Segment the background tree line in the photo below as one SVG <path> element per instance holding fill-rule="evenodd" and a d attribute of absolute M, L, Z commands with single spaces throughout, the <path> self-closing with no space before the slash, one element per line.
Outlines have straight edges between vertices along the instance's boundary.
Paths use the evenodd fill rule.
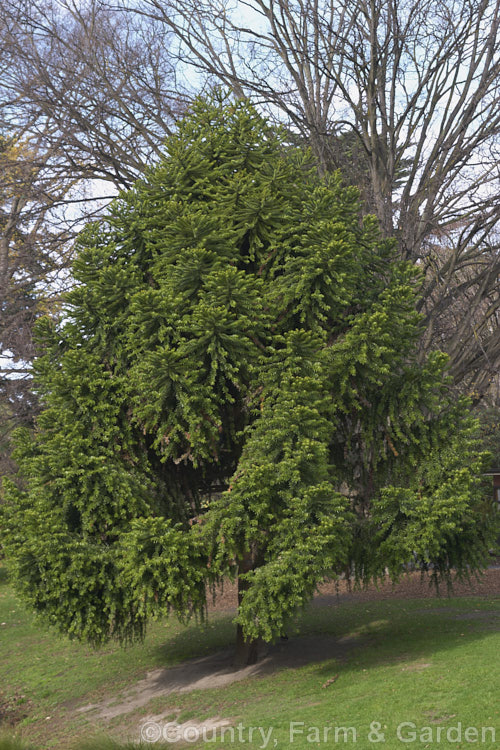
<path fill-rule="evenodd" d="M 223 0 L 174 0 L 104 1 L 38 0 L 19 3 L 5 0 L 0 11 L 0 162 L 0 307 L 1 377 L 2 445 L 7 441 L 11 425 L 30 420 L 37 406 L 29 388 L 29 363 L 33 354 L 32 325 L 37 316 L 56 307 L 61 289 L 72 282 L 65 273 L 76 231 L 121 189 L 128 188 L 161 153 L 163 141 L 198 92 L 222 84 L 239 97 L 249 96 L 267 115 L 288 126 L 291 138 L 310 144 L 321 172 L 341 168 L 345 180 L 360 187 L 366 210 L 377 216 L 385 236 L 396 238 L 401 257 L 419 265 L 423 272 L 420 306 L 426 322 L 421 354 L 438 347 L 450 354 L 450 369 L 456 388 L 491 408 L 498 407 L 499 333 L 499 159 L 500 105 L 499 0 L 372 1 L 253 0 L 232 6 Z"/>

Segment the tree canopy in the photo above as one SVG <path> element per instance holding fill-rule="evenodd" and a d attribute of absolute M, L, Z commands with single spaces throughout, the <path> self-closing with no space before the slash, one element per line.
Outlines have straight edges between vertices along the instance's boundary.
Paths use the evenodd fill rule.
<path fill-rule="evenodd" d="M 424 354 L 438 348 L 450 354 L 449 370 L 458 392 L 469 394 L 477 404 L 498 408 L 500 341 L 498 158 L 500 55 L 499 0 L 440 0 L 320 2 L 306 5 L 288 0 L 252 0 L 232 6 L 221 0 L 208 0 L 201 5 L 190 0 L 122 2 L 57 0 L 3 1 L 0 8 L 0 137 L 17 144 L 30 144 L 15 178 L 17 195 L 30 196 L 20 213 L 11 214 L 12 203 L 1 194 L 0 214 L 9 216 L 7 230 L 0 226 L 0 277 L 9 251 L 9 272 L 17 265 L 11 227 L 29 228 L 30 242 L 43 237 L 43 248 L 50 246 L 51 275 L 73 282 L 65 270 L 77 227 L 97 216 L 120 189 L 127 189 L 151 162 L 160 158 L 164 138 L 175 131 L 177 120 L 196 95 L 218 81 L 237 97 L 254 96 L 260 111 L 289 127 L 291 140 L 310 143 L 319 171 L 343 170 L 343 180 L 360 188 L 364 210 L 377 216 L 384 235 L 395 238 L 401 258 L 420 264 L 424 272 L 418 306 L 425 319 L 420 345 Z M 23 399 L 6 366 L 1 373 L 0 412 L 9 416 L 0 436 L 0 475 L 10 464 L 10 427 L 33 419 L 37 402 L 30 390 L 31 316 L 26 315 L 19 329 L 9 314 L 9 340 L 23 349 Z M 24 268 L 26 284 L 33 282 L 35 304 L 56 305 L 60 286 L 39 282 L 39 247 Z M 19 292 L 10 275 L 8 295 Z"/>
<path fill-rule="evenodd" d="M 389 573 L 395 580 L 412 564 L 431 569 L 436 580 L 477 571 L 484 564 L 490 543 L 489 516 L 477 480 L 482 464 L 467 404 L 452 397 L 443 353 L 417 356 L 422 321 L 416 309 L 419 270 L 399 258 L 393 241 L 382 236 L 375 218 L 361 216 L 357 190 L 343 187 L 339 176 L 320 178 L 308 154 L 289 145 L 284 132 L 271 128 L 247 102 L 216 99 L 197 102 L 167 144 L 163 161 L 115 201 L 105 220 L 90 224 L 82 234 L 73 268 L 76 284 L 57 323 L 47 317 L 37 324 L 41 354 L 35 363 L 37 390 L 43 406 L 34 434 L 18 433 L 19 478 L 5 483 L 2 542 L 18 589 L 36 611 L 68 634 L 99 644 L 111 637 L 126 639 L 142 635 L 148 619 L 173 610 L 182 617 L 205 613 L 207 591 L 227 576 L 238 576 L 240 601 L 237 621 L 243 646 L 278 637 L 291 616 L 310 599 L 320 580 L 346 571 L 360 582 Z"/>
<path fill-rule="evenodd" d="M 439 347 L 450 354 L 450 370 L 458 386 L 478 399 L 485 395 L 500 369 L 499 206 L 498 202 L 500 111 L 500 0 L 319 0 L 313 3 L 290 0 L 250 0 L 232 5 L 222 0 L 207 0 L 201 5 L 193 0 L 143 0 L 139 3 L 121 0 L 130 15 L 139 14 L 172 30 L 180 66 L 190 63 L 195 70 L 232 88 L 236 96 L 253 96 L 268 112 L 304 136 L 314 152 L 321 170 L 347 166 L 344 178 L 361 187 L 366 207 L 378 217 L 383 234 L 396 238 L 401 257 L 420 263 L 425 270 L 425 284 L 419 304 L 427 322 L 423 346 L 427 352 Z"/>

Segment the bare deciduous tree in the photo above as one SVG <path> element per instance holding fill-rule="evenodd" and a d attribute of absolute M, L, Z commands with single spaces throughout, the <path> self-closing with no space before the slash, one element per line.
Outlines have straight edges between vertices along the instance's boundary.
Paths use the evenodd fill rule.
<path fill-rule="evenodd" d="M 32 324 L 40 313 L 52 309 L 58 297 L 75 235 L 84 221 L 94 217 L 119 189 L 129 187 L 162 150 L 162 143 L 188 99 L 181 91 L 168 50 L 169 30 L 138 17 L 112 11 L 97 0 L 85 3 L 53 0 L 32 0 L 22 3 L 4 0 L 0 9 L 0 422 L 0 464 L 12 426 L 32 418 L 36 403 L 30 391 L 30 361 L 33 355 Z"/>
<path fill-rule="evenodd" d="M 52 208 L 63 200 L 71 187 L 71 182 L 51 173 L 50 166 L 51 155 L 38 137 L 24 133 L 0 139 L 0 415 L 0 475 L 6 460 L 5 449 L 11 429 L 21 423 L 30 422 L 36 408 L 36 400 L 30 390 L 31 377 L 29 363 L 34 351 L 32 335 L 33 323 L 39 315 L 52 309 L 55 303 L 54 285 L 64 266 L 69 250 L 63 234 L 54 224 L 57 220 Z"/>
<path fill-rule="evenodd" d="M 163 25 L 108 8 L 99 0 L 81 3 L 73 0 L 31 0 L 20 7 L 18 2 L 5 0 L 1 10 L 5 29 L 3 42 L 10 62 L 3 81 L 4 103 L 10 99 L 10 116 L 18 119 L 38 113 L 38 122 L 51 123 L 44 140 L 57 139 L 61 165 L 76 177 L 105 180 L 120 188 L 129 186 L 161 152 L 162 142 L 171 131 L 177 116 L 185 108 L 188 97 L 182 93 L 169 52 L 169 30 Z"/>
<path fill-rule="evenodd" d="M 174 0 L 166 6 L 161 0 L 142 0 L 129 4 L 129 11 L 162 23 L 176 35 L 178 58 L 231 88 L 237 96 L 250 95 L 309 141 L 323 170 L 346 165 L 338 136 L 356 144 L 356 175 L 363 174 L 363 196 L 370 211 L 377 215 L 384 234 L 396 237 L 402 255 L 420 264 L 425 272 L 422 307 L 428 324 L 426 343 L 443 347 L 450 353 L 453 375 L 468 390 L 482 393 L 498 371 L 500 352 L 498 324 L 500 263 L 498 225 L 499 218 L 500 48 L 500 0 L 246 0 L 233 6 L 225 0 Z"/>

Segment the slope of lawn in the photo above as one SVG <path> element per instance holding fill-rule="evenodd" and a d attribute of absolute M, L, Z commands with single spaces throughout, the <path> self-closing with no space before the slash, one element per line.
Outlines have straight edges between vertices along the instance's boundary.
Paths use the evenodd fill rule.
<path fill-rule="evenodd" d="M 112 645 L 97 653 L 33 624 L 4 579 L 0 583 L 0 705 L 6 729 L 21 736 L 27 748 L 84 748 L 84 741 L 99 732 L 120 739 L 139 740 L 141 725 L 153 716 L 161 730 L 173 718 L 184 727 L 178 736 L 188 739 L 184 746 L 194 748 L 298 748 L 349 746 L 394 748 L 415 747 L 465 748 L 471 745 L 492 750 L 500 746 L 500 715 L 498 705 L 500 686 L 500 597 L 375 601 L 310 608 L 299 620 L 291 639 L 331 635 L 347 645 L 337 658 L 247 679 L 222 688 L 159 697 L 134 712 L 99 724 L 77 711 L 80 706 L 119 696 L 149 671 L 230 646 L 234 634 L 230 615 L 216 615 L 205 628 L 194 624 L 184 628 L 175 621 L 153 624 L 144 643 L 125 649 Z M 206 719 L 227 721 L 226 729 L 219 726 L 196 739 L 196 728 Z M 92 750 L 110 750 L 124 746 L 97 739 L 85 746 Z M 0 750 L 17 750 L 18 746 L 0 739 Z M 456 728 L 446 737 L 447 728 L 462 726 L 461 741 Z M 182 747 L 183 742 L 168 742 L 166 747 Z M 398 739 L 397 727 L 408 722 Z M 496 734 L 488 730 L 481 736 L 482 727 L 492 727 Z M 191 725 L 192 733 L 182 734 Z"/>

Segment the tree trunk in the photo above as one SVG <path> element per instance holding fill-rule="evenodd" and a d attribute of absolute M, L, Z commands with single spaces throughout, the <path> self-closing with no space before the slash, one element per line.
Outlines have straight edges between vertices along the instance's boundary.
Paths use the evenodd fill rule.
<path fill-rule="evenodd" d="M 261 657 L 262 653 L 262 640 L 260 639 L 249 640 L 244 638 L 242 626 L 237 624 L 236 647 L 234 661 L 234 666 L 241 667 L 252 665 L 257 663 Z"/>
<path fill-rule="evenodd" d="M 245 638 L 243 632 L 242 626 L 238 623 L 237 627 L 235 656 L 234 661 L 234 666 L 238 667 L 242 667 L 255 664 L 261 658 L 263 651 L 263 642 L 261 638 L 250 640 Z M 240 607 L 244 593 L 248 587 L 248 582 L 241 579 L 240 575 L 247 572 L 253 568 L 253 561 L 250 554 L 240 561 L 239 567 L 238 584 L 238 607 Z"/>

